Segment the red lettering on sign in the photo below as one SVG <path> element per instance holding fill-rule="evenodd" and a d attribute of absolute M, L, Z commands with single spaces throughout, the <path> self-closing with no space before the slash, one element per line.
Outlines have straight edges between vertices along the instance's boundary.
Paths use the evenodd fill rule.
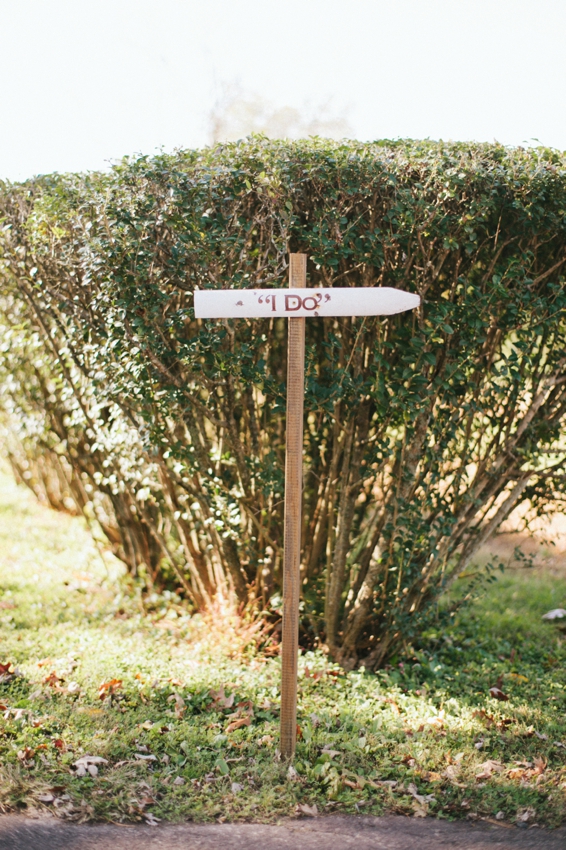
<path fill-rule="evenodd" d="M 295 295 L 285 295 L 285 311 L 296 311 L 300 309 L 302 305 L 302 300 L 299 296 Z M 296 302 L 296 306 L 291 306 L 291 300 Z"/>
<path fill-rule="evenodd" d="M 302 300 L 302 305 L 304 309 L 311 310 L 315 310 L 317 307 L 320 300 L 312 296 L 308 296 Z"/>

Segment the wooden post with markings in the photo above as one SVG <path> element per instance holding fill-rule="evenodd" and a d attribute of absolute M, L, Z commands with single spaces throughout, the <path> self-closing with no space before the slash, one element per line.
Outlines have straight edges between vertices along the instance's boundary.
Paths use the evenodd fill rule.
<path fill-rule="evenodd" d="M 288 323 L 286 437 L 283 590 L 283 609 L 281 665 L 280 752 L 285 759 L 294 756 L 296 742 L 297 663 L 298 653 L 302 506 L 303 401 L 304 396 L 305 318 L 290 318 Z M 306 288 L 306 254 L 290 254 L 290 288 Z"/>
<path fill-rule="evenodd" d="M 306 254 L 290 254 L 290 284 L 288 289 L 250 290 L 233 289 L 221 290 L 194 290 L 194 317 L 204 319 L 227 318 L 271 318 L 281 315 L 289 320 L 287 386 L 283 597 L 281 711 L 281 733 L 280 750 L 283 757 L 292 758 L 295 752 L 297 727 L 296 718 L 300 582 L 300 563 L 302 512 L 302 477 L 305 317 L 392 315 L 416 308 L 421 303 L 418 295 L 387 287 L 338 287 L 306 289 Z"/>

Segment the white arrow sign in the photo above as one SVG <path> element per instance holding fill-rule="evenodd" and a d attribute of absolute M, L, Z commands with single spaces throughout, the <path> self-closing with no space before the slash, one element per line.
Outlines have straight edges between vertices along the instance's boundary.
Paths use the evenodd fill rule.
<path fill-rule="evenodd" d="M 280 316 L 285 317 L 352 316 L 390 315 L 413 309 L 420 305 L 420 296 L 388 287 L 371 288 L 367 287 L 360 288 L 350 287 L 346 288 L 287 289 L 225 290 L 195 290 L 194 295 L 194 309 L 196 318 L 233 318 L 242 317 L 255 318 Z"/>

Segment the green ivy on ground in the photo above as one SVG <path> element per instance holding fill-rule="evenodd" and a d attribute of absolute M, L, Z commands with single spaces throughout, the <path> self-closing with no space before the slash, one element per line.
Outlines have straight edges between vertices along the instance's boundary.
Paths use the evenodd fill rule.
<path fill-rule="evenodd" d="M 566 579 L 539 572 L 512 571 L 490 586 L 487 596 L 462 611 L 450 627 L 431 628 L 420 645 L 376 675 L 360 671 L 345 673 L 319 653 L 305 652 L 300 659 L 299 720 L 301 735 L 292 767 L 277 759 L 279 660 L 258 654 L 244 623 L 238 630 L 226 612 L 217 611 L 217 629 L 199 615 L 189 616 L 185 605 L 172 593 L 142 598 L 136 586 L 107 551 L 97 548 L 80 520 L 43 507 L 4 475 L 0 497 L 0 704 L 0 810 L 49 810 L 62 819 L 125 821 L 168 819 L 273 821 L 280 817 L 330 812 L 399 813 L 556 825 L 566 820 L 566 649 L 562 631 L 540 619 L 545 611 L 566 604 Z M 498 686 L 508 700 L 493 699 L 488 689 Z M 87 764 L 87 755 L 105 760 Z"/>

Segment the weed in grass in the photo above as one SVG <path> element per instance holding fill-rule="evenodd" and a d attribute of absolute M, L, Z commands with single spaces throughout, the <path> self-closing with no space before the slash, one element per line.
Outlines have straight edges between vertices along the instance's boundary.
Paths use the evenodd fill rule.
<path fill-rule="evenodd" d="M 345 674 L 320 653 L 306 652 L 300 658 L 298 747 L 292 767 L 277 758 L 279 659 L 258 654 L 252 628 L 241 629 L 218 611 L 215 617 L 190 616 L 174 594 L 155 595 L 143 609 L 138 591 L 115 560 L 102 558 L 80 520 L 46 510 L 4 476 L 0 498 L 0 661 L 7 665 L 0 669 L 0 808 L 46 808 L 64 819 L 124 821 L 167 819 L 271 821 L 285 815 L 311 815 L 329 811 L 495 818 L 512 822 L 558 824 L 566 819 L 565 639 L 556 624 L 542 621 L 543 612 L 566 604 L 566 581 L 558 576 L 520 572 L 505 575 L 448 626 L 438 626 L 393 665 L 375 675 L 359 670 Z M 508 700 L 489 695 L 496 687 Z"/>

